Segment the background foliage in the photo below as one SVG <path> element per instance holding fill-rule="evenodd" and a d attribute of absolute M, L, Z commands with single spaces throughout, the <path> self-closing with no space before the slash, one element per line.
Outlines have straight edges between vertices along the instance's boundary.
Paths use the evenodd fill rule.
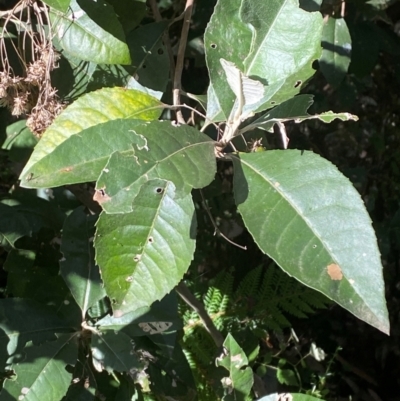
<path fill-rule="evenodd" d="M 229 398 L 233 381 L 236 399 L 245 399 L 254 373 L 262 379 L 268 393 L 294 392 L 329 399 L 395 399 L 400 390 L 398 334 L 399 168 L 397 121 L 400 42 L 398 36 L 399 2 L 395 1 L 300 1 L 302 9 L 321 12 L 326 21 L 318 29 L 315 15 L 309 25 L 312 32 L 321 29 L 322 51 L 319 55 L 319 41 L 309 48 L 309 59 L 319 58 L 318 62 L 280 80 L 269 77 L 269 92 L 253 111 L 288 100 L 297 92 L 314 95 L 312 108 L 277 109 L 270 115 L 247 120 L 243 130 L 247 142 L 263 139 L 253 150 L 270 150 L 282 147 L 278 132 L 273 132 L 273 122 L 285 122 L 290 149 L 311 150 L 332 162 L 350 179 L 361 195 L 372 219 L 382 257 L 392 337 L 381 334 L 316 292 L 287 276 L 260 250 L 244 226 L 245 210 L 236 210 L 237 194 L 232 194 L 233 170 L 230 160 L 218 160 L 215 179 L 208 187 L 216 170 L 203 171 L 200 163 L 213 160 L 213 144 L 189 126 L 178 127 L 183 137 L 196 144 L 202 153 L 194 154 L 181 143 L 179 148 L 191 167 L 180 171 L 191 172 L 170 184 L 171 171 L 181 163 L 173 160 L 152 174 L 151 163 L 162 159 L 164 148 L 135 179 L 125 183 L 124 170 L 109 178 L 101 169 L 126 166 L 133 137 L 120 135 L 117 142 L 110 133 L 134 128 L 146 130 L 135 138 L 136 157 L 143 162 L 141 135 L 155 147 L 160 130 L 168 138 L 170 121 L 146 127 L 142 121 L 174 118 L 174 111 L 160 109 L 161 101 L 171 105 L 170 55 L 164 38 L 167 27 L 173 51 L 172 58 L 177 61 L 182 20 L 170 23 L 184 11 L 184 2 L 166 0 L 157 3 L 162 19 L 142 1 L 48 1 L 43 24 L 52 26 L 52 42 L 60 57 L 52 55 L 43 81 L 24 82 L 25 101 L 5 104 L 0 110 L 1 172 L 0 226 L 2 237 L 0 278 L 2 287 L 0 353 L 3 367 L 8 362 L 17 377 L 27 377 L 23 385 L 6 370 L 0 400 L 29 398 L 29 390 L 48 400 L 147 399 L 195 399 L 195 388 L 199 400 Z M 132 291 L 129 271 L 124 289 L 113 292 L 114 264 L 107 265 L 108 254 L 120 255 L 120 245 L 133 247 L 128 253 L 136 258 L 149 232 L 137 232 L 144 224 L 135 217 L 161 209 L 166 205 L 162 219 L 194 228 L 189 216 L 196 210 L 197 236 L 195 253 L 184 282 L 205 308 L 219 333 L 226 337 L 223 352 L 214 342 L 193 308 L 172 294 L 152 304 L 153 298 L 170 291 L 176 285 L 171 273 L 171 284 L 162 289 L 144 282 Z M 241 2 L 232 2 L 232 10 L 222 9 L 222 23 L 208 25 L 215 6 L 214 0 L 200 1 L 193 10 L 181 79 L 185 93 L 192 93 L 203 102 L 208 89 L 207 117 L 219 122 L 228 119 L 234 94 L 222 77 L 221 57 L 234 62 L 247 76 L 263 76 L 256 57 L 246 59 L 246 46 L 229 42 L 236 25 L 231 23 Z M 122 213 L 120 217 L 103 213 L 97 223 L 96 260 L 101 268 L 101 276 L 94 260 L 93 240 L 97 216 L 86 213 L 89 207 L 97 214 L 100 208 L 92 199 L 95 188 L 102 204 L 101 189 L 114 185 L 113 203 L 102 203 L 107 213 Z M 20 63 L 8 40 L 18 33 L 6 15 L 15 4 L 3 2 L 2 29 L 13 73 L 20 74 Z M 181 257 L 180 279 L 193 255 L 193 242 L 170 252 Z M 139 310 L 123 310 L 130 293 L 140 294 Z M 70 102 L 69 112 L 56 118 L 30 158 L 34 146 L 55 115 Z M 256 1 L 243 15 L 253 22 L 263 6 Z M 138 193 L 133 205 L 119 192 L 122 184 Z M 199 129 L 203 120 L 184 108 L 183 116 Z M 308 117 L 328 110 L 341 114 L 342 119 Z M 112 236 L 119 244 L 107 249 L 109 230 L 114 225 Z M 231 364 L 227 354 L 240 355 L 240 364 Z M 218 232 L 248 249 L 235 247 L 214 231 Z M 286 1 L 288 16 L 295 12 L 295 2 Z M 43 60 L 27 51 L 25 62 Z M 122 313 L 110 315 L 110 299 Z M 241 138 L 233 140 L 238 150 L 246 150 Z M 194 95 L 181 100 L 196 108 Z M 268 47 L 274 32 L 261 35 Z M 368 261 L 356 266 L 361 273 L 368 268 Z M 138 244 L 123 240 L 137 234 Z M 348 121 L 349 113 L 358 116 L 358 122 Z M 49 379 L 44 369 L 59 373 Z M 157 261 L 160 250 L 145 263 Z M 213 41 L 228 44 L 212 49 Z M 89 104 L 93 121 L 84 113 Z M 212 125 L 205 132 L 215 139 Z M 131 93 L 115 86 L 141 90 Z M 164 196 L 161 202 L 155 195 L 159 189 Z M 303 123 L 287 122 L 297 116 Z M 252 131 L 257 122 L 264 130 Z M 144 186 L 142 177 L 149 175 L 150 179 Z M 312 81 L 302 84 L 315 71 Z M 112 287 L 101 286 L 102 278 Z"/>

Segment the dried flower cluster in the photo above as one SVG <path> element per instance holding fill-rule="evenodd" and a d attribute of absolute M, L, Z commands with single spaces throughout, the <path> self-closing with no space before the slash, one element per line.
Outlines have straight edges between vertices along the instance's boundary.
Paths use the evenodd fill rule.
<path fill-rule="evenodd" d="M 14 116 L 27 115 L 27 125 L 36 135 L 40 136 L 62 110 L 64 105 L 59 101 L 56 90 L 52 87 L 51 82 L 50 72 L 58 66 L 57 62 L 59 57 L 52 45 L 51 34 L 47 7 L 38 0 L 21 0 L 4 19 L 3 30 L 0 35 L 0 56 L 3 69 L 0 73 L 0 106 L 8 107 Z M 24 70 L 23 76 L 16 76 L 13 72 L 12 66 L 10 66 L 8 54 L 10 46 L 6 47 L 6 40 L 10 41 L 13 49 L 23 64 Z M 9 23 L 25 27 L 24 31 L 17 30 L 20 36 L 18 43 L 23 42 L 21 47 L 6 36 L 8 32 L 7 27 Z M 28 47 L 30 51 L 29 55 L 25 54 Z"/>

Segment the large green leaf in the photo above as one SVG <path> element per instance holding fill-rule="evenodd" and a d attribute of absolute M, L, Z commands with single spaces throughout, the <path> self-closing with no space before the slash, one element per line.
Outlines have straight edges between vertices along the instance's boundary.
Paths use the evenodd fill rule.
<path fill-rule="evenodd" d="M 227 401 L 244 401 L 248 399 L 253 383 L 253 371 L 248 365 L 248 360 L 242 349 L 230 333 L 224 341 L 224 353 L 216 359 L 216 366 L 222 366 L 229 371 L 229 377 L 222 378 L 222 384 L 225 389 L 225 394 L 222 400 Z"/>
<path fill-rule="evenodd" d="M 226 81 L 225 74 L 220 62 L 221 58 L 234 63 L 246 76 L 259 80 L 265 85 L 265 94 L 253 109 L 260 111 L 291 98 L 299 91 L 302 83 L 314 74 L 312 62 L 319 58 L 322 26 L 322 16 L 318 13 L 309 13 L 299 8 L 297 0 L 269 0 L 268 4 L 261 0 L 219 0 L 205 34 L 205 48 L 211 83 L 209 92 L 207 117 L 214 118 L 219 114 L 227 119 L 234 103 L 235 97 Z M 222 114 L 217 111 L 221 110 Z"/>
<path fill-rule="evenodd" d="M 29 181 L 30 187 L 52 187 L 70 184 L 90 181 L 94 181 L 99 177 L 111 154 L 117 151 L 130 153 L 132 149 L 132 145 L 137 137 L 133 131 L 139 125 L 145 122 L 141 120 L 119 119 L 105 122 L 88 128 L 83 130 L 77 135 L 73 135 L 64 141 L 50 153 L 37 162 L 34 166 L 33 170 L 34 177 Z"/>
<path fill-rule="evenodd" d="M 195 245 L 194 237 L 195 223 L 194 206 L 190 194 L 179 198 L 175 196 L 175 186 L 170 182 L 159 180 L 152 180 L 142 185 L 139 193 L 133 201 L 133 209 L 130 213 L 114 215 L 101 214 L 97 224 L 97 230 L 95 239 L 96 259 L 100 267 L 102 277 L 107 294 L 111 299 L 115 318 L 144 306 L 149 306 L 155 301 L 162 298 L 176 286 L 188 268 L 193 256 Z"/>
<path fill-rule="evenodd" d="M 330 84 L 336 87 L 341 83 L 347 72 L 351 59 L 351 50 L 352 44 L 350 34 L 345 19 L 341 18 L 338 19 L 330 17 L 325 24 L 323 29 L 322 42 L 323 50 L 322 55 L 319 61 L 320 68 L 325 77 Z"/>
<path fill-rule="evenodd" d="M 176 126 L 169 121 L 154 121 L 136 127 L 134 131 L 135 137 L 131 139 L 132 146 L 131 150 L 123 153 L 117 152 L 112 154 L 107 164 L 104 168 L 96 184 L 96 188 L 101 191 L 104 199 L 101 203 L 104 210 L 108 213 L 130 212 L 132 208 L 132 201 L 143 183 L 154 178 L 159 178 L 172 181 L 175 185 L 177 190 L 187 193 L 193 188 L 201 188 L 207 185 L 213 180 L 216 169 L 214 150 L 214 142 L 209 137 L 193 128 L 186 125 Z"/>
<path fill-rule="evenodd" d="M 90 0 L 71 0 L 71 4 L 66 13 L 52 13 L 53 28 L 57 35 L 59 42 L 63 49 L 73 56 L 82 60 L 106 64 L 130 64 L 130 56 L 128 47 L 125 41 L 125 36 L 123 30 L 113 9 L 108 3 L 103 0 L 99 0 L 95 2 Z"/>
<path fill-rule="evenodd" d="M 101 335 L 93 335 L 91 344 L 93 363 L 98 371 L 106 370 L 109 372 L 115 371 L 122 372 L 129 372 L 131 369 L 136 370 L 143 367 L 137 356 L 134 352 L 134 347 L 131 339 L 127 334 L 119 332 L 109 332 L 101 333 Z"/>
<path fill-rule="evenodd" d="M 361 319 L 386 333 L 390 330 L 385 300 L 380 255 L 371 222 L 360 196 L 350 182 L 328 161 L 312 153 L 295 150 L 278 151 L 244 154 L 233 158 L 235 171 L 234 180 L 235 199 L 246 226 L 260 248 L 272 258 L 286 272 L 308 286 L 321 292 Z"/>
<path fill-rule="evenodd" d="M 60 400 L 65 394 L 71 382 L 72 374 L 66 370 L 66 365 L 75 365 L 78 352 L 77 334 L 61 335 L 56 341 L 45 343 L 39 346 L 35 346 L 31 345 L 25 348 L 22 359 L 11 366 L 17 377 L 5 380 L 4 386 L 0 396 L 0 401 L 13 401 L 17 400 L 32 401 L 51 401 Z"/>
<path fill-rule="evenodd" d="M 156 99 L 139 91 L 120 88 L 107 88 L 84 95 L 68 107 L 55 119 L 53 123 L 47 130 L 36 147 L 30 159 L 26 165 L 20 176 L 21 182 L 21 186 L 30 188 L 35 186 L 36 175 L 35 170 L 35 164 L 44 157 L 49 154 L 58 146 L 72 135 L 77 134 L 86 129 L 93 126 L 107 121 L 124 118 L 135 118 L 143 120 L 150 120 L 157 119 L 161 113 L 161 109 L 162 103 Z M 94 142 L 93 147 L 99 145 Z"/>
<path fill-rule="evenodd" d="M 85 319 L 86 312 L 93 304 L 103 298 L 105 294 L 100 278 L 99 269 L 95 264 L 94 259 L 94 247 L 93 249 L 94 225 L 96 220 L 96 216 L 86 214 L 83 207 L 79 207 L 70 214 L 65 221 L 63 229 L 62 242 L 60 251 L 64 254 L 60 262 L 60 270 L 63 278 L 82 311 L 82 318 Z"/>
<path fill-rule="evenodd" d="M 9 355 L 21 350 L 27 341 L 31 341 L 38 343 L 54 338 L 54 333 L 69 330 L 69 326 L 55 315 L 54 310 L 29 299 L 12 298 L 0 299 L 0 367 L 3 371 L 4 365 Z"/>

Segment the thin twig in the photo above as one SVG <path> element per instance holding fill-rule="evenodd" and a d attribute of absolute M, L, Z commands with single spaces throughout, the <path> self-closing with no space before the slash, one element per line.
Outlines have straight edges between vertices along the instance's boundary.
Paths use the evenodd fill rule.
<path fill-rule="evenodd" d="M 9 10 L 1 11 L 0 12 L 0 18 L 9 17 L 24 9 L 24 8 L 28 6 L 25 1 L 21 1 L 13 8 Z"/>
<path fill-rule="evenodd" d="M 205 309 L 204 305 L 199 301 L 195 297 L 190 291 L 183 281 L 177 285 L 175 289 L 184 302 L 192 308 L 199 316 L 203 323 L 205 328 L 212 338 L 217 347 L 221 347 L 223 345 L 224 339 L 221 333 L 217 329 L 214 324 L 212 320 Z"/>
<path fill-rule="evenodd" d="M 231 240 L 221 232 L 221 231 L 216 224 L 216 223 L 206 203 L 202 190 L 200 190 L 201 198 L 202 196 L 203 206 L 207 213 L 214 227 L 215 231 L 215 233 L 217 233 L 228 242 L 233 245 L 243 250 L 247 250 L 247 247 L 245 246 L 240 245 Z"/>
<path fill-rule="evenodd" d="M 179 106 L 181 102 L 180 101 L 181 79 L 183 69 L 185 52 L 186 48 L 188 34 L 190 26 L 191 19 L 193 8 L 194 0 L 187 0 L 184 13 L 183 23 L 179 45 L 176 64 L 174 77 L 173 84 L 173 106 Z M 177 121 L 181 124 L 185 124 L 186 123 L 183 117 L 182 113 L 179 108 L 176 112 Z"/>

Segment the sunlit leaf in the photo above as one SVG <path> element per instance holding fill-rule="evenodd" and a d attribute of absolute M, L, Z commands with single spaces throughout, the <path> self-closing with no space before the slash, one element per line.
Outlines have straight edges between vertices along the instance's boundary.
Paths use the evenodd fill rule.
<path fill-rule="evenodd" d="M 132 212 L 123 214 L 110 215 L 102 213 L 98 221 L 95 241 L 96 255 L 96 260 L 100 267 L 102 277 L 107 294 L 111 299 L 115 318 L 144 306 L 149 306 L 155 301 L 162 298 L 177 285 L 188 268 L 192 259 L 195 245 L 194 238 L 195 219 L 193 202 L 190 194 L 179 198 L 175 196 L 175 186 L 170 182 L 159 180 L 152 180 L 142 185 L 139 193 L 133 201 Z"/>
<path fill-rule="evenodd" d="M 230 333 L 228 335 L 223 344 L 224 350 L 223 354 L 216 359 L 216 366 L 222 366 L 229 371 L 229 377 L 224 377 L 221 381 L 225 391 L 225 395 L 222 399 L 226 401 L 240 400 L 244 401 L 248 399 L 253 383 L 253 370 L 248 366 L 248 360 L 242 349 Z"/>
<path fill-rule="evenodd" d="M 303 152 L 296 150 L 277 151 L 245 154 L 233 158 L 235 170 L 234 181 L 235 199 L 246 226 L 260 248 L 273 259 L 286 272 L 308 286 L 321 292 L 358 317 L 387 334 L 389 326 L 379 250 L 370 219 L 360 196 L 348 179 L 339 172 L 336 167 L 324 159 L 310 152 Z"/>
<path fill-rule="evenodd" d="M 5 380 L 3 389 L 0 395 L 0 401 L 13 401 L 17 400 L 32 401 L 40 400 L 43 401 L 52 401 L 61 399 L 65 394 L 71 382 L 72 374 L 65 369 L 65 365 L 75 365 L 78 352 L 77 334 L 61 335 L 56 341 L 47 342 L 39 346 L 30 345 L 24 349 L 22 358 L 12 366 L 17 377 L 15 381 L 13 378 Z"/>
<path fill-rule="evenodd" d="M 299 8 L 297 0 L 270 0 L 267 5 L 263 0 L 219 0 L 215 8 L 214 13 L 207 27 L 205 35 L 205 48 L 211 83 L 209 89 L 207 117 L 217 120 L 221 118 L 227 120 L 235 100 L 234 96 L 224 76 L 223 68 L 220 63 L 221 58 L 233 63 L 247 77 L 260 81 L 265 85 L 265 92 L 263 97 L 257 104 L 257 111 L 264 110 L 293 97 L 300 89 L 304 81 L 311 77 L 315 72 L 312 66 L 313 61 L 319 58 L 322 26 L 322 18 L 319 12 L 309 13 Z"/>
<path fill-rule="evenodd" d="M 66 13 L 53 13 L 52 16 L 53 27 L 58 37 L 59 42 L 63 49 L 73 56 L 83 60 L 96 63 L 111 64 L 130 64 L 130 56 L 128 47 L 125 41 L 125 35 L 112 7 L 107 2 L 100 0 L 94 2 L 90 0 L 71 0 L 70 6 Z"/>
<path fill-rule="evenodd" d="M 162 103 L 150 96 L 135 90 L 129 90 L 117 88 L 107 88 L 94 92 L 82 96 L 63 111 L 55 120 L 52 125 L 48 128 L 35 149 L 31 157 L 20 175 L 22 187 L 36 187 L 35 182 L 38 175 L 35 169 L 35 164 L 47 155 L 54 151 L 57 147 L 71 136 L 79 133 L 85 129 L 111 120 L 128 118 L 133 119 L 150 120 L 157 119 L 162 111 L 161 107 Z M 93 144 L 94 147 L 99 144 Z"/>
<path fill-rule="evenodd" d="M 96 189 L 102 192 L 103 199 L 100 204 L 107 213 L 131 212 L 132 208 L 132 201 L 143 183 L 154 178 L 159 178 L 172 181 L 176 187 L 177 191 L 190 192 L 192 188 L 201 188 L 209 184 L 214 178 L 216 167 L 214 151 L 214 143 L 209 137 L 186 125 L 176 126 L 169 121 L 155 121 L 138 126 L 130 131 L 134 134 L 131 138 L 131 150 L 124 152 L 116 152 L 111 155 L 96 184 Z"/>

